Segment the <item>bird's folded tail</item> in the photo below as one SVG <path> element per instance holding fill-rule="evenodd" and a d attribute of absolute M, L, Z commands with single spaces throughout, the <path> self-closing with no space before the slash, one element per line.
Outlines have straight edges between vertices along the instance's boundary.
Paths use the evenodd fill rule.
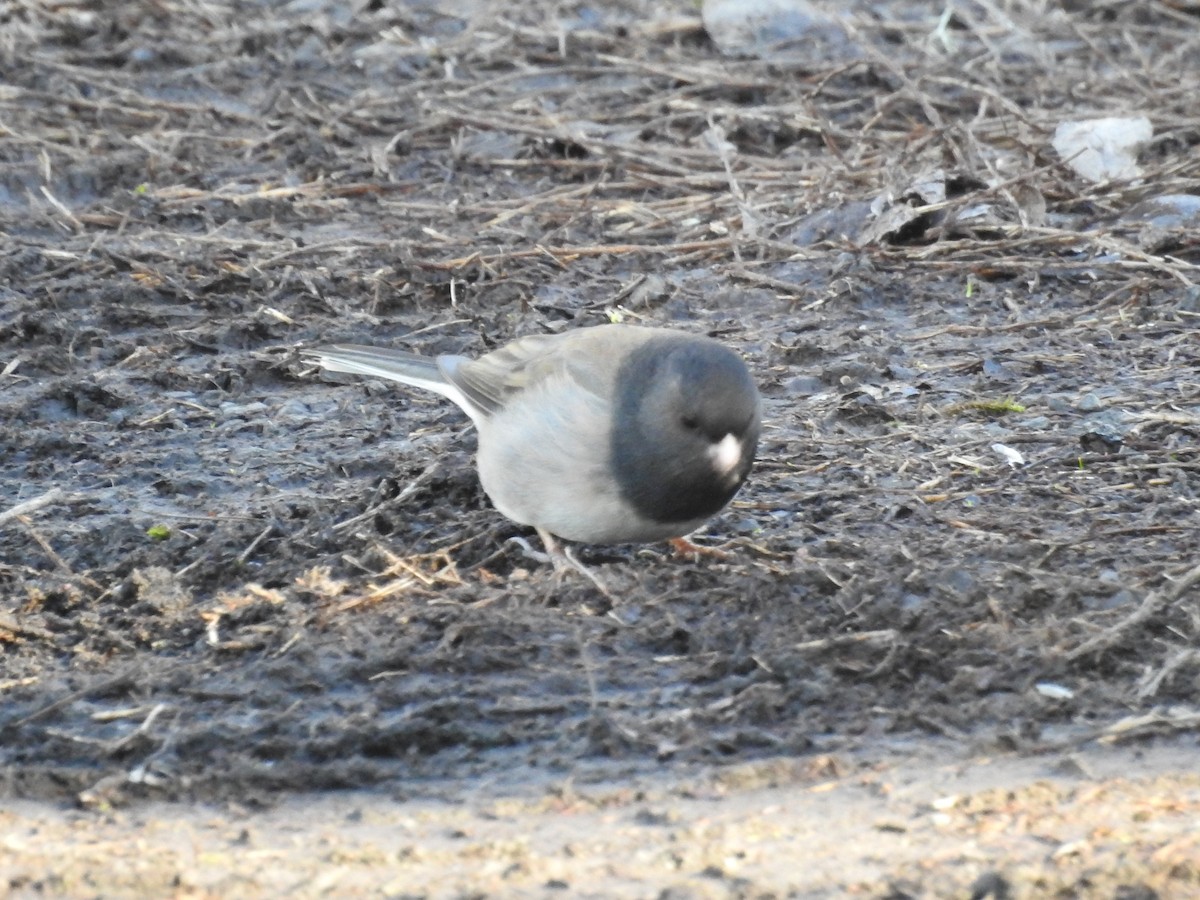
<path fill-rule="evenodd" d="M 397 381 L 436 392 L 461 404 L 461 393 L 444 378 L 436 359 L 404 351 L 357 345 L 331 345 L 301 352 L 304 359 L 318 364 L 327 371 L 368 376 Z"/>

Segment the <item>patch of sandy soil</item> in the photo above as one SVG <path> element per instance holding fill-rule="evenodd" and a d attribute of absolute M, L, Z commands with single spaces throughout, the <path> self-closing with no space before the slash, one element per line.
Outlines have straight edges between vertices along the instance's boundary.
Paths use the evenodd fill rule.
<path fill-rule="evenodd" d="M 28 896 L 519 895 L 1175 898 L 1200 895 L 1194 834 L 1200 694 L 1200 300 L 1196 211 L 1200 187 L 1200 18 L 1187 4 L 954 4 L 945 17 L 913 2 L 850 5 L 823 27 L 820 51 L 714 42 L 692 3 L 433 2 L 102 4 L 20 1 L 0 6 L 0 800 L 0 856 L 10 891 Z M 541 565 L 521 547 L 530 535 L 492 510 L 473 473 L 470 423 L 448 403 L 368 379 L 322 376 L 300 361 L 299 348 L 338 341 L 477 355 L 516 337 L 619 320 L 712 334 L 744 354 L 764 394 L 766 425 L 755 472 L 738 498 L 696 538 L 727 550 L 724 559 L 675 559 L 662 546 L 579 548 L 610 593 Z M 1135 171 L 1091 183 L 1053 150 L 1058 125 L 1099 116 L 1147 117 Z"/>
<path fill-rule="evenodd" d="M 953 759 L 951 748 L 924 745 L 924 757 L 895 753 L 869 764 L 835 757 L 783 758 L 693 772 L 542 784 L 503 775 L 466 786 L 423 786 L 441 798 L 412 799 L 368 793 L 289 797 L 265 812 L 233 805 L 144 804 L 121 812 L 68 812 L 22 801 L 1 813 L 0 872 L 14 897 L 543 896 L 618 897 L 1175 897 L 1194 896 L 1200 874 L 1200 778 L 1193 750 L 1159 746 L 1136 752 L 1113 748 L 1032 758 Z"/>

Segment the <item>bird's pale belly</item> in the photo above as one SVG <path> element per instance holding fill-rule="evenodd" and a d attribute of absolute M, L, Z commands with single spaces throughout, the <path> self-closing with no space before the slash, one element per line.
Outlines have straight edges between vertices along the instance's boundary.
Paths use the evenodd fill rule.
<path fill-rule="evenodd" d="M 573 415 L 546 416 L 545 410 L 564 408 L 544 403 L 524 415 L 509 409 L 499 428 L 494 420 L 481 429 L 479 437 L 478 467 L 481 484 L 498 511 L 516 522 L 545 530 L 558 538 L 585 543 L 603 544 L 665 540 L 690 532 L 704 522 L 661 523 L 640 516 L 620 493 L 611 471 L 607 419 L 576 408 Z M 597 422 L 605 423 L 598 427 L 588 427 Z"/>

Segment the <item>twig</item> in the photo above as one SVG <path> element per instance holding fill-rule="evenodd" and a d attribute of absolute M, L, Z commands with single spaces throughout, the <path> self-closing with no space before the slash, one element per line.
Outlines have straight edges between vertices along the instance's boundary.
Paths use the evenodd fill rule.
<path fill-rule="evenodd" d="M 560 262 L 586 257 L 612 255 L 616 256 L 642 253 L 667 256 L 699 250 L 716 251 L 728 249 L 732 244 L 729 238 L 714 239 L 671 244 L 605 244 L 562 247 L 549 247 L 541 246 L 531 249 L 484 255 L 477 253 L 453 259 L 419 264 L 422 268 L 438 270 L 452 270 L 462 268 L 474 263 L 492 264 L 526 258 L 550 256 Z"/>
<path fill-rule="evenodd" d="M 68 694 L 15 721 L 0 725 L 0 734 L 10 733 L 53 713 L 77 701 L 94 695 L 105 694 L 136 684 L 135 670 L 131 669 L 112 677 L 95 682 L 83 688 Z"/>
<path fill-rule="evenodd" d="M 1200 649 L 1189 647 L 1178 651 L 1174 654 L 1156 671 L 1144 677 L 1137 691 L 1137 698 L 1145 699 L 1156 695 L 1164 683 L 1183 667 L 1190 665 L 1194 666 L 1200 664 Z"/>
<path fill-rule="evenodd" d="M 1176 601 L 1187 591 L 1200 581 L 1200 565 L 1197 565 L 1167 587 L 1149 593 L 1138 608 L 1120 622 L 1065 654 L 1066 661 L 1074 661 L 1082 657 L 1105 650 L 1117 644 L 1130 632 L 1149 620 L 1161 610 Z"/>
<path fill-rule="evenodd" d="M 796 650 L 817 652 L 860 644 L 877 645 L 883 645 L 892 643 L 897 639 L 898 633 L 895 629 L 883 629 L 871 631 L 839 635 L 803 642 L 795 645 Z"/>
<path fill-rule="evenodd" d="M 68 495 L 60 488 L 54 488 L 37 497 L 14 506 L 7 510 L 0 513 L 0 525 L 13 518 L 24 516 L 41 508 L 61 501 Z"/>
<path fill-rule="evenodd" d="M 244 565 L 259 547 L 272 533 L 275 529 L 277 523 L 272 519 L 267 525 L 254 539 L 237 558 L 238 565 Z"/>
<path fill-rule="evenodd" d="M 22 517 L 18 520 L 24 525 L 28 533 L 61 572 L 69 577 L 78 579 L 85 584 L 97 591 L 102 592 L 104 588 L 93 579 L 86 575 L 77 574 L 63 558 L 53 547 L 48 540 L 35 529 L 27 517 Z"/>

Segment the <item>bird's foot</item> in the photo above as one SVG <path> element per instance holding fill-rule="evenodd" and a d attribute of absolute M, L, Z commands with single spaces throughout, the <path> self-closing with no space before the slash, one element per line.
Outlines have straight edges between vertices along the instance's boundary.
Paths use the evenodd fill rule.
<path fill-rule="evenodd" d="M 545 557 L 553 564 L 557 576 L 560 577 L 566 573 L 572 571 L 582 575 L 590 581 L 604 597 L 615 603 L 616 599 L 602 579 L 593 571 L 578 561 L 570 547 L 562 543 L 548 532 L 538 527 L 537 531 L 546 549 Z"/>
<path fill-rule="evenodd" d="M 702 556 L 724 561 L 732 559 L 733 555 L 723 549 L 698 545 L 684 537 L 678 537 L 667 540 L 677 556 L 686 557 L 697 560 Z"/>
<path fill-rule="evenodd" d="M 542 565 L 550 564 L 554 564 L 557 570 L 558 564 L 554 557 L 551 553 L 535 550 L 526 538 L 519 536 L 512 536 L 504 543 L 510 543 L 515 545 L 520 548 L 524 556 L 533 561 Z"/>

